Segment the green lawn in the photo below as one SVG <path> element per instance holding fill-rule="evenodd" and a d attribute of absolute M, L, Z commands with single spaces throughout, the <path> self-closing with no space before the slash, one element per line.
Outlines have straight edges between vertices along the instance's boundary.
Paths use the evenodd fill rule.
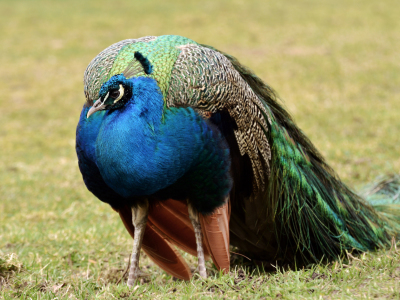
<path fill-rule="evenodd" d="M 142 283 L 130 291 L 121 283 L 116 285 L 126 266 L 132 243 L 117 214 L 87 191 L 79 173 L 74 147 L 75 129 L 84 100 L 82 79 L 84 70 L 91 59 L 107 46 L 122 39 L 153 35 L 174 34 L 186 36 L 198 42 L 211 45 L 233 55 L 250 67 L 276 90 L 300 126 L 321 151 L 343 180 L 354 188 L 373 180 L 380 175 L 400 172 L 400 6 L 398 0 L 374 1 L 337 0 L 263 1 L 259 0 L 145 1 L 78 1 L 0 0 L 0 254 L 0 299 L 11 299 L 105 299 L 137 297 L 150 298 L 276 298 L 400 298 L 400 253 L 393 247 L 391 251 L 383 251 L 328 265 L 311 266 L 306 270 L 249 273 L 242 265 L 232 266 L 232 274 L 221 276 L 210 267 L 210 279 L 204 281 L 196 278 L 191 282 L 174 281 L 143 256 L 141 262 L 142 269 L 150 275 L 143 278 Z M 196 260 L 186 256 L 194 267 Z"/>

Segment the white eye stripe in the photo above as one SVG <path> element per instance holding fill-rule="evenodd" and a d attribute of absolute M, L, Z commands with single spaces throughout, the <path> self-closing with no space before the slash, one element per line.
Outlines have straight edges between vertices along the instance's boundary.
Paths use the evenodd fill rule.
<path fill-rule="evenodd" d="M 103 103 L 106 101 L 109 95 L 109 92 L 107 92 L 106 96 L 104 98 Z"/>
<path fill-rule="evenodd" d="M 122 84 L 120 84 L 119 87 L 119 94 L 118 98 L 115 99 L 113 103 L 115 103 L 119 101 L 124 95 L 124 88 Z"/>

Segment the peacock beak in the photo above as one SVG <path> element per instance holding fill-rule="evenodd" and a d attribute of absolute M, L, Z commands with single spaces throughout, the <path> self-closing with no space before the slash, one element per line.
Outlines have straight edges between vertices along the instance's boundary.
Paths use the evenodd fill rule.
<path fill-rule="evenodd" d="M 106 106 L 104 103 L 106 101 L 101 101 L 101 98 L 99 98 L 93 105 L 89 110 L 87 113 L 87 118 L 88 118 L 94 113 L 100 110 L 104 110 Z"/>

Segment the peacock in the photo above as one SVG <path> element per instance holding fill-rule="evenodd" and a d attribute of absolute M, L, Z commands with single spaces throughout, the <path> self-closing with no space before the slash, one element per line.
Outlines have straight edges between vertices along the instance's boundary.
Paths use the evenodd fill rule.
<path fill-rule="evenodd" d="M 280 103 L 274 91 L 249 69 L 239 63 L 237 59 L 210 46 L 199 44 L 188 38 L 172 35 L 123 40 L 108 47 L 91 61 L 84 74 L 84 91 L 86 100 L 81 113 L 76 133 L 76 149 L 79 167 L 85 184 L 89 191 L 118 212 L 126 228 L 134 240 L 127 285 L 132 286 L 139 275 L 139 256 L 141 248 L 160 268 L 177 278 L 189 280 L 193 274 L 177 248 L 198 257 L 199 276 L 207 277 L 205 262 L 210 257 L 218 269 L 228 273 L 230 265 L 230 244 L 252 258 L 284 264 L 304 264 L 337 259 L 345 250 L 366 251 L 387 246 L 399 233 L 399 181 L 398 176 L 376 187 L 370 201 L 352 192 L 338 177 L 304 133 L 300 130 Z"/>

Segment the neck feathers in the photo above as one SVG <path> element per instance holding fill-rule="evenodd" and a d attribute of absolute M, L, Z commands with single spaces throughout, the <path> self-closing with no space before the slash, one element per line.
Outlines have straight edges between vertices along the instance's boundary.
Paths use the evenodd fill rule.
<path fill-rule="evenodd" d="M 230 167 L 229 149 L 218 129 L 205 122 L 199 114 L 190 108 L 170 108 L 164 111 L 164 100 L 155 80 L 148 78 L 133 79 L 132 97 L 123 108 L 107 112 L 102 123 L 96 142 L 96 160 L 103 178 L 110 187 L 125 197 L 152 195 L 156 193 L 160 198 L 173 197 L 192 199 L 198 203 L 198 207 L 206 212 L 211 212 L 215 207 L 223 204 L 223 198 L 229 193 L 231 182 L 229 173 Z M 203 200 L 209 189 L 209 198 L 214 201 Z M 207 201 L 210 207 L 203 204 Z M 202 191 L 198 190 L 202 185 Z"/>

